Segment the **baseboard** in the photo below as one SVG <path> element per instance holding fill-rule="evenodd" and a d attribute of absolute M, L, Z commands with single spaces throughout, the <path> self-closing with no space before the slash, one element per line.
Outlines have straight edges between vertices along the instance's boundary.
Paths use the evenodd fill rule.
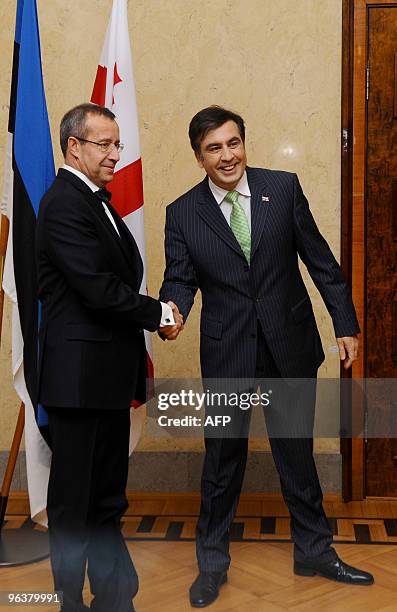
<path fill-rule="evenodd" d="M 137 492 L 132 492 L 128 491 L 127 496 L 129 504 L 129 509 L 126 513 L 126 516 L 136 514 L 135 507 L 139 503 L 139 514 L 144 506 L 146 514 L 161 513 L 165 503 L 169 507 L 186 509 L 186 505 L 194 508 L 195 515 L 198 513 L 200 498 L 200 492 L 188 493 L 166 492 L 149 492 L 145 491 Z M 265 504 L 276 504 L 278 508 L 285 508 L 281 493 L 242 493 L 240 499 L 240 507 L 244 508 L 262 502 Z M 9 519 L 13 516 L 27 516 L 30 512 L 28 493 L 27 491 L 15 491 L 10 493 L 7 508 L 7 515 Z M 326 493 L 324 496 L 324 503 L 343 504 L 341 495 L 333 493 Z M 284 514 L 287 514 L 286 509 Z"/>
<path fill-rule="evenodd" d="M 128 492 L 175 493 L 194 493 L 199 491 L 204 452 L 182 451 L 138 451 L 131 455 L 127 488 Z M 249 453 L 243 488 L 243 493 L 279 493 L 280 489 L 278 476 L 270 452 L 253 451 Z M 319 477 L 324 493 L 341 494 L 341 455 L 332 453 L 317 453 L 315 457 Z M 20 451 L 18 458 L 11 488 L 12 492 L 27 491 L 27 485 L 25 451 Z M 0 479 L 2 479 L 8 457 L 8 451 L 0 451 Z"/>

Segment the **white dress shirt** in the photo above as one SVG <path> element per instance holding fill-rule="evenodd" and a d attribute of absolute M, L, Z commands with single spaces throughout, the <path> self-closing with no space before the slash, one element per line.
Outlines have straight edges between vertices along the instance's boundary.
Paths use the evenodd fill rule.
<path fill-rule="evenodd" d="M 246 171 L 244 173 L 234 190 L 239 193 L 238 201 L 245 213 L 247 218 L 248 224 L 251 230 L 251 195 L 248 183 Z M 216 185 L 209 176 L 209 186 L 212 193 L 226 219 L 226 220 L 230 227 L 230 220 L 232 209 L 232 204 L 224 201 L 225 196 L 230 192 Z"/>
<path fill-rule="evenodd" d="M 160 302 L 162 309 L 162 314 L 161 318 L 160 327 L 163 327 L 169 325 L 174 325 L 175 321 L 171 307 L 167 304 L 163 302 Z M 63 168 L 64 169 L 76 175 L 79 178 L 94 192 L 98 191 L 99 187 L 90 180 L 85 174 L 74 168 L 64 163 Z M 111 222 L 113 226 L 119 237 L 121 236 L 115 222 L 106 204 L 102 200 L 102 204 L 106 214 Z"/>
<path fill-rule="evenodd" d="M 63 168 L 64 169 L 74 174 L 79 178 L 94 192 L 98 191 L 100 188 L 89 179 L 85 174 L 74 168 L 64 163 Z M 119 237 L 120 237 L 119 231 L 113 218 L 106 204 L 102 200 L 102 204 L 106 214 L 113 226 Z"/>

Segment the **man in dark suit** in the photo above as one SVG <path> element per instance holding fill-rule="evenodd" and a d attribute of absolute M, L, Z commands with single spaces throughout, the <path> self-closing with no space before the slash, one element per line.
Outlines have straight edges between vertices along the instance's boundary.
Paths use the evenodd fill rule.
<path fill-rule="evenodd" d="M 294 572 L 306 576 L 319 575 L 350 584 L 372 584 L 372 576 L 342 562 L 332 547 L 332 532 L 322 508 L 322 494 L 313 457 L 312 433 L 314 416 L 316 374 L 324 356 L 310 300 L 298 266 L 298 255 L 304 263 L 321 294 L 333 321 L 341 358 L 347 369 L 357 357 L 359 328 L 349 289 L 337 263 L 314 221 L 296 175 L 291 173 L 246 167 L 245 128 L 241 116 L 214 105 L 197 113 L 190 123 L 189 136 L 197 161 L 207 174 L 204 180 L 167 207 L 165 235 L 166 267 L 160 298 L 174 301 L 186 321 L 198 288 L 202 294 L 200 341 L 201 370 L 204 379 L 253 380 L 268 378 L 279 380 L 278 392 L 266 410 L 266 419 L 273 456 L 280 478 L 283 495 L 291 514 L 291 530 L 294 543 Z M 229 529 L 236 510 L 242 484 L 247 456 L 249 414 L 232 413 L 236 425 L 227 436 L 205 435 L 206 452 L 202 477 L 202 502 L 196 537 L 199 575 L 190 589 L 190 601 L 193 607 L 205 607 L 216 599 L 220 586 L 226 582 L 229 563 Z"/>
<path fill-rule="evenodd" d="M 125 494 L 128 470 L 130 406 L 133 399 L 146 401 L 146 355 L 143 329 L 153 331 L 162 326 L 162 333 L 172 335 L 182 324 L 176 308 L 139 293 L 143 270 L 143 265 L 136 243 L 125 224 L 109 203 L 110 194 L 104 188 L 111 180 L 122 149 L 115 115 L 107 109 L 93 104 L 83 104 L 66 113 L 61 123 L 60 136 L 65 164 L 41 202 L 37 228 L 37 257 L 39 292 L 42 308 L 40 339 L 39 401 L 48 413 L 52 460 L 48 490 L 48 513 L 52 568 L 56 590 L 63 593 L 63 612 L 75 612 L 86 609 L 82 597 L 86 565 L 93 595 L 91 610 L 107 612 L 132 612 L 132 600 L 138 589 L 137 575 L 120 531 L 120 520 L 128 505 Z"/>

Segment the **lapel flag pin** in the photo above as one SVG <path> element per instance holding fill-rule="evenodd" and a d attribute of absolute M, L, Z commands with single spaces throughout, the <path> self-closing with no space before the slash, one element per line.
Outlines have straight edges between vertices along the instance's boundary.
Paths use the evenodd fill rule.
<path fill-rule="evenodd" d="M 269 202 L 270 200 L 271 199 L 267 196 L 264 196 L 263 194 L 262 198 L 262 202 Z"/>

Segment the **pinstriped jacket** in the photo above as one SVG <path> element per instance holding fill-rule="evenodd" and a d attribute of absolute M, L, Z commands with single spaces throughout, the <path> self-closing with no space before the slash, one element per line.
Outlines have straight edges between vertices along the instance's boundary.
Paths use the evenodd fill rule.
<path fill-rule="evenodd" d="M 202 294 L 202 306 L 200 328 L 200 358 L 203 377 L 251 378 L 255 375 L 258 319 L 264 333 L 266 341 L 281 375 L 286 378 L 312 377 L 324 359 L 324 355 L 311 303 L 298 266 L 298 257 L 302 260 L 321 295 L 331 316 L 337 338 L 360 332 L 349 288 L 337 263 L 326 241 L 318 230 L 296 175 L 286 172 L 247 167 L 247 176 L 251 194 L 251 260 L 249 266 L 243 253 L 209 187 L 207 178 L 167 207 L 165 233 L 166 268 L 159 298 L 164 301 L 172 300 L 177 304 L 186 321 L 198 288 Z"/>

